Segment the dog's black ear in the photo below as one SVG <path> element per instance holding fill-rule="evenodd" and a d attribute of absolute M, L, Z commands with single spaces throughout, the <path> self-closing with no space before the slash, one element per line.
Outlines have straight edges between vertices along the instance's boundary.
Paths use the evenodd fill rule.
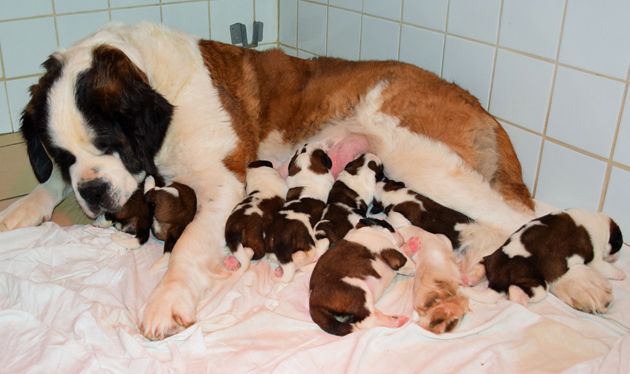
<path fill-rule="evenodd" d="M 60 77 L 62 68 L 62 62 L 55 56 L 51 55 L 42 65 L 47 72 L 38 80 L 38 82 L 30 87 L 30 92 L 31 98 L 22 113 L 21 122 L 21 132 L 27 146 L 27 150 L 32 168 L 36 177 L 41 184 L 49 178 L 53 168 L 53 165 L 41 141 L 47 137 L 48 105 L 48 94 L 53 83 Z"/>
<path fill-rule="evenodd" d="M 115 125 L 127 138 L 133 151 L 148 174 L 154 174 L 158 171 L 153 161 L 162 144 L 172 117 L 174 108 L 166 99 L 150 86 L 147 76 L 130 59 L 123 51 L 110 46 L 102 45 L 93 49 L 92 66 L 79 75 L 76 86 L 76 98 L 79 109 L 85 114 L 88 124 L 96 130 L 97 136 L 111 133 L 111 126 Z M 106 127 L 107 131 L 98 127 Z"/>
<path fill-rule="evenodd" d="M 611 247 L 610 254 L 615 254 L 620 250 L 623 245 L 623 236 L 619 226 L 613 219 L 609 219 L 610 223 L 609 224 L 609 229 L 610 233 L 609 238 L 609 243 Z"/>

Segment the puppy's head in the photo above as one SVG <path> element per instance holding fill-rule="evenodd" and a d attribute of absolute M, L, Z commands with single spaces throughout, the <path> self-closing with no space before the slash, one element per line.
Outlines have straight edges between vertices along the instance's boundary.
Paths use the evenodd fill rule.
<path fill-rule="evenodd" d="M 152 221 L 152 213 L 151 209 L 145 200 L 142 188 L 138 188 L 127 201 L 122 208 L 115 213 L 106 213 L 105 218 L 113 223 L 114 227 L 121 231 L 134 235 L 138 238 L 140 244 L 145 243 L 148 239 Z"/>
<path fill-rule="evenodd" d="M 47 72 L 30 88 L 31 98 L 23 112 L 21 129 L 35 175 L 41 183 L 48 179 L 54 166 L 58 168 L 66 182 L 71 185 L 79 203 L 87 215 L 94 217 L 105 212 L 114 213 L 120 210 L 133 193 L 146 174 L 155 174 L 156 168 L 153 159 L 160 148 L 173 112 L 173 106 L 149 85 L 149 81 L 139 64 L 137 53 L 124 42 L 113 29 L 106 29 L 63 52 L 52 55 L 43 65 Z"/>
<path fill-rule="evenodd" d="M 246 181 L 246 192 L 249 194 L 255 191 L 267 191 L 275 195 L 284 197 L 286 194 L 286 182 L 280 175 L 277 170 L 273 168 L 273 164 L 269 161 L 263 160 L 257 160 L 250 163 L 247 168 Z"/>
<path fill-rule="evenodd" d="M 287 186 L 290 190 L 295 187 L 304 187 L 303 191 L 303 195 L 321 200 L 325 200 L 334 181 L 331 171 L 332 165 L 332 161 L 319 145 L 315 144 L 306 144 L 297 150 L 291 159 L 288 168 Z"/>
<path fill-rule="evenodd" d="M 346 165 L 345 170 L 338 175 L 338 180 L 341 181 L 357 193 L 362 200 L 369 203 L 373 200 L 377 181 L 384 180 L 384 170 L 382 162 L 379 157 L 371 153 L 367 153 L 361 155 L 357 158 Z"/>

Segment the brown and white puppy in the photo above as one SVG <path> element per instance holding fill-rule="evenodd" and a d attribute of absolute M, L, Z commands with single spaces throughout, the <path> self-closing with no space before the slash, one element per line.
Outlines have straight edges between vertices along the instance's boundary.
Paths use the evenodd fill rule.
<path fill-rule="evenodd" d="M 150 175 L 145 181 L 145 200 L 150 207 L 153 213 L 152 231 L 155 237 L 164 241 L 164 252 L 171 252 L 175 245 L 187 226 L 193 219 L 197 210 L 197 202 L 196 195 L 193 189 L 183 183 L 173 182 L 165 187 L 156 187 L 153 179 Z"/>
<path fill-rule="evenodd" d="M 158 25 L 142 23 L 135 25 L 110 24 L 66 49 L 53 53 L 43 65 L 45 72 L 30 91 L 31 97 L 22 116 L 22 131 L 34 173 L 41 184 L 0 213 L 0 231 L 36 225 L 49 218 L 54 208 L 71 190 L 86 213 L 91 217 L 121 209 L 145 176 L 159 174 L 193 187 L 198 199 L 198 211 L 176 245 L 167 272 L 146 301 L 141 332 L 152 340 L 176 333 L 195 320 L 198 301 L 218 274 L 224 275 L 225 223 L 234 206 L 243 199 L 245 170 L 249 162 L 259 159 L 284 162 L 299 144 L 355 136 L 364 137 L 367 150 L 380 157 L 392 178 L 404 181 L 410 188 L 474 219 L 498 225 L 506 233 L 501 242 L 532 217 L 533 202 L 521 176 L 521 168 L 508 136 L 501 126 L 468 92 L 418 67 L 393 61 L 346 61 L 334 58 L 298 59 L 277 50 L 258 51 L 205 40 Z"/>
<path fill-rule="evenodd" d="M 121 231 L 134 236 L 133 239 L 116 235 L 112 235 L 112 239 L 121 245 L 129 249 L 137 248 L 146 242 L 149 238 L 153 221 L 153 213 L 151 208 L 147 203 L 144 196 L 144 188 L 141 184 L 121 209 L 115 213 L 107 213 L 99 217 L 95 222 L 95 226 L 105 227 L 113 225 L 117 229 Z"/>
<path fill-rule="evenodd" d="M 467 312 L 469 301 L 467 297 L 460 292 L 460 283 L 461 277 L 450 240 L 443 234 L 434 234 L 415 226 L 407 226 L 398 229 L 406 243 L 407 254 L 413 258 L 416 266 L 413 290 L 413 305 L 419 316 L 419 325 L 423 328 L 437 334 L 452 331 Z"/>
<path fill-rule="evenodd" d="M 289 164 L 287 182 L 288 190 L 283 208 L 274 215 L 271 223 L 265 233 L 265 246 L 268 253 L 273 254 L 280 264 L 275 273 L 277 279 L 283 282 L 289 282 L 293 277 L 296 269 L 315 261 L 317 254 L 314 227 L 321 217 L 326 204 L 326 199 L 334 181 L 331 171 L 332 163 L 327 154 L 317 144 L 306 144 L 296 151 Z"/>
<path fill-rule="evenodd" d="M 330 191 L 322 218 L 315 227 L 318 251 L 320 256 L 327 248 L 342 239 L 361 219 L 367 217 L 368 205 L 373 199 L 376 182 L 383 178 L 383 166 L 380 160 L 376 155 L 368 153 L 362 155 L 350 162 L 338 176 Z"/>
<path fill-rule="evenodd" d="M 423 229 L 431 233 L 445 235 L 456 249 L 460 247 L 460 226 L 474 222 L 471 218 L 453 209 L 447 207 L 406 187 L 404 183 L 385 178 L 376 184 L 374 201 L 370 213 L 385 213 L 394 227 L 402 227 L 410 224 Z"/>
<path fill-rule="evenodd" d="M 625 278 L 624 272 L 610 263 L 618 258 L 618 253 L 623 244 L 622 234 L 618 225 L 610 218 L 604 214 L 578 209 L 568 209 L 563 211 L 549 214 L 531 221 L 520 228 L 494 253 L 484 258 L 483 263 L 490 288 L 508 294 L 509 299 L 524 304 L 540 301 L 546 294 L 548 286 L 552 293 L 576 309 L 591 313 L 605 313 L 612 299 L 612 289 L 607 279 L 621 280 Z"/>
<path fill-rule="evenodd" d="M 252 259 L 257 260 L 266 254 L 264 236 L 265 232 L 271 223 L 274 215 L 283 207 L 287 190 L 286 182 L 273 167 L 271 162 L 263 160 L 257 160 L 248 165 L 246 177 L 246 189 L 247 197 L 236 206 L 227 221 L 225 229 L 226 243 L 232 255 L 226 257 L 224 263 L 227 269 L 234 271 L 240 268 L 242 272 L 247 270 Z"/>
<path fill-rule="evenodd" d="M 385 221 L 369 218 L 360 220 L 355 229 L 350 230 L 345 237 L 324 253 L 315 266 L 310 281 L 309 311 L 313 321 L 328 333 L 336 335 L 345 335 L 358 330 L 376 326 L 399 327 L 408 321 L 407 316 L 388 316 L 376 309 L 375 305 L 397 273 L 411 275 L 414 270 L 414 265 L 403 253 L 400 248 L 403 243 L 402 237 Z"/>

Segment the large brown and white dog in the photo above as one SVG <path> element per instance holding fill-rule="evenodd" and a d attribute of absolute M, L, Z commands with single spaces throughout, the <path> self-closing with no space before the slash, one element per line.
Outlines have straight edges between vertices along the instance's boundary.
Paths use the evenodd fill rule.
<path fill-rule="evenodd" d="M 55 52 L 43 65 L 47 71 L 31 89 L 31 98 L 22 116 L 22 130 L 33 169 L 41 185 L 0 213 L 0 229 L 6 230 L 39 224 L 50 217 L 54 208 L 71 190 L 86 213 L 92 217 L 121 208 L 146 174 L 162 174 L 168 182 L 175 180 L 193 187 L 198 199 L 198 212 L 175 245 L 166 274 L 146 302 L 142 322 L 142 334 L 154 340 L 175 333 L 196 320 L 196 306 L 203 291 L 213 282 L 212 274 L 223 271 L 224 224 L 232 209 L 244 197 L 243 178 L 247 164 L 257 158 L 270 160 L 279 165 L 289 158 L 296 145 L 318 140 L 337 141 L 351 135 L 364 137 L 369 151 L 379 156 L 393 179 L 404 181 L 408 187 L 474 219 L 482 219 L 503 229 L 506 237 L 532 218 L 532 199 L 522 180 L 520 165 L 506 133 L 468 92 L 412 65 L 390 61 L 351 62 L 332 58 L 305 60 L 291 57 L 278 50 L 260 52 L 204 40 L 147 23 L 130 26 L 112 24 L 63 51 Z"/>

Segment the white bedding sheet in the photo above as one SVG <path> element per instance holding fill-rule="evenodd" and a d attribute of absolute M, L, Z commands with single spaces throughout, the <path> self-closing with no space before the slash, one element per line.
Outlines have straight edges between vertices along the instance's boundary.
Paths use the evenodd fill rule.
<path fill-rule="evenodd" d="M 21 229 L 0 234 L 0 372 L 23 372 L 50 373 L 95 372 L 164 373 L 168 372 L 259 373 L 473 373 L 488 372 L 497 373 L 536 372 L 621 373 L 630 372 L 630 280 L 613 281 L 615 298 L 607 315 L 593 316 L 573 310 L 552 295 L 528 308 L 503 300 L 495 305 L 472 303 L 468 314 L 455 332 L 437 336 L 411 323 L 397 329 L 375 328 L 341 337 L 328 335 L 312 322 L 308 313 L 308 283 L 310 272 L 299 272 L 294 280 L 284 287 L 273 282 L 271 267 L 267 261 L 256 262 L 241 279 L 217 280 L 198 306 L 198 322 L 181 333 L 161 341 L 147 341 L 137 329 L 142 304 L 166 269 L 149 270 L 162 253 L 161 243 L 153 239 L 139 249 L 127 250 L 110 241 L 112 230 L 86 226 L 62 228 L 51 222 L 38 227 Z M 378 305 L 385 312 L 411 315 L 411 278 L 398 276 Z M 630 254 L 625 247 L 618 263 L 630 276 Z"/>

